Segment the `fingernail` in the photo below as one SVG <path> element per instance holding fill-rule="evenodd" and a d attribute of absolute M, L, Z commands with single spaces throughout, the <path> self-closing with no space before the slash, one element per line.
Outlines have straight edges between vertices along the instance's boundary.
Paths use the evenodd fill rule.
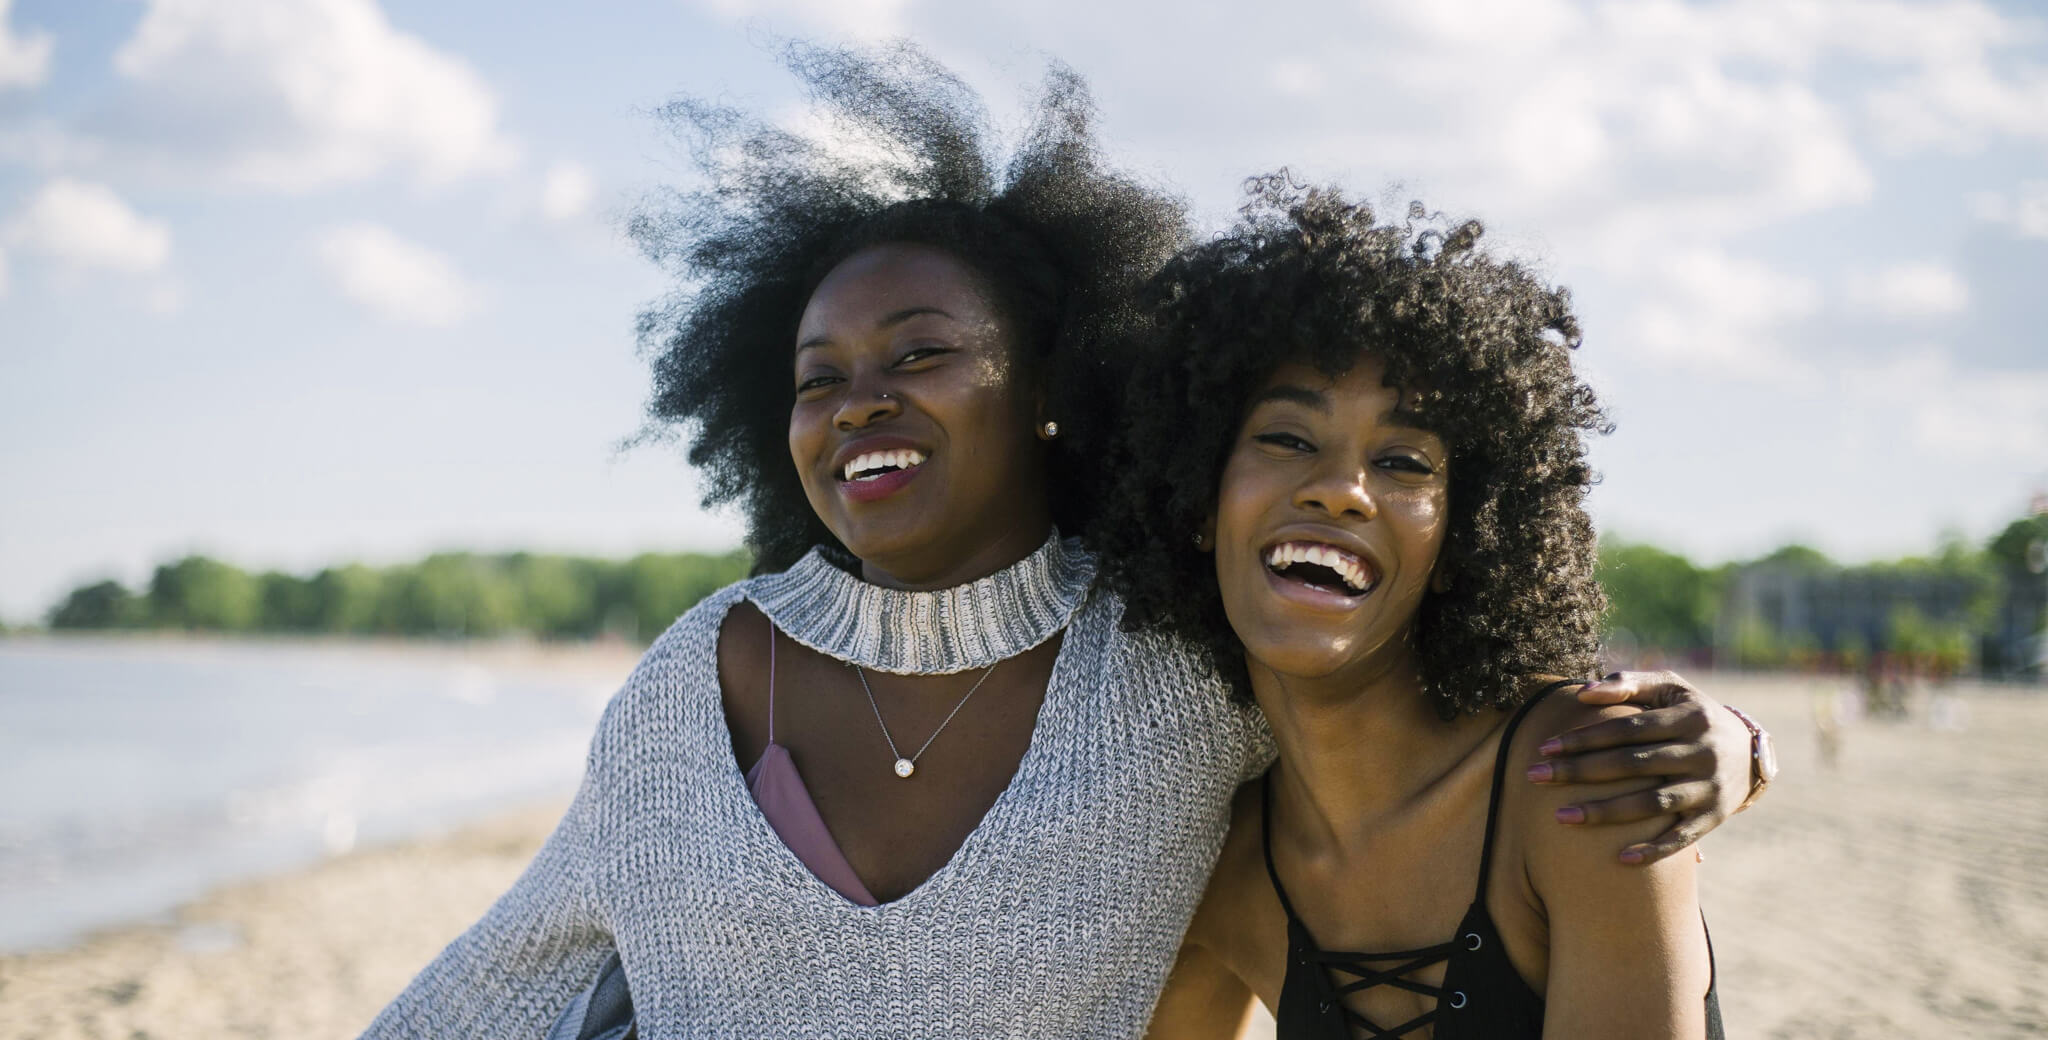
<path fill-rule="evenodd" d="M 1539 763 L 1530 767 L 1526 775 L 1531 782 L 1542 783 L 1550 781 L 1553 776 L 1553 767 L 1547 763 Z"/>
<path fill-rule="evenodd" d="M 1555 815 L 1558 822 L 1565 824 L 1580 824 L 1585 822 L 1586 815 L 1583 808 L 1576 806 L 1567 806 L 1556 810 Z"/>
<path fill-rule="evenodd" d="M 1602 679 L 1597 679 L 1584 684 L 1581 690 L 1592 690 L 1601 687 L 1608 680 Z"/>
<path fill-rule="evenodd" d="M 1546 755 L 1553 755 L 1561 753 L 1565 748 L 1560 738 L 1552 738 L 1542 743 L 1539 747 L 1539 753 Z"/>
<path fill-rule="evenodd" d="M 1622 862 L 1629 864 L 1637 864 L 1643 862 L 1645 856 L 1642 851 L 1635 849 L 1623 850 L 1619 857 Z"/>

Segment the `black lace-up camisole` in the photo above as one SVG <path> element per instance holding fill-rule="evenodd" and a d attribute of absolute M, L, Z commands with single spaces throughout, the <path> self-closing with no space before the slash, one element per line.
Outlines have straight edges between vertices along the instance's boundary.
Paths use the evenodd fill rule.
<path fill-rule="evenodd" d="M 1502 735 L 1493 778 L 1477 888 L 1471 904 L 1452 939 L 1429 947 L 1380 953 L 1322 951 L 1295 912 L 1274 867 L 1270 841 L 1270 784 L 1263 786 L 1262 844 L 1268 873 L 1287 919 L 1289 960 L 1275 1016 L 1278 1040 L 1351 1040 L 1355 1037 L 1400 1038 L 1430 1026 L 1432 1040 L 1541 1040 L 1545 1002 L 1515 970 L 1501 942 L 1485 901 L 1506 765 L 1515 731 L 1533 705 L 1570 681 L 1552 684 L 1532 696 L 1511 718 Z M 1435 1007 L 1406 1021 L 1387 1027 L 1373 1021 L 1344 1003 L 1350 994 L 1384 985 L 1436 998 Z M 1711 982 L 1705 998 L 1708 1040 L 1723 1040 L 1716 992 Z M 1439 963 L 1447 963 L 1441 986 L 1416 982 L 1408 976 Z"/>

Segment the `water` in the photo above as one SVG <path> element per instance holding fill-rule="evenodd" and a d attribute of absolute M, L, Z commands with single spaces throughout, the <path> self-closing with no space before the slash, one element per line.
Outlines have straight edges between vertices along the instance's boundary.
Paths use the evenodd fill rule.
<path fill-rule="evenodd" d="M 601 705 L 624 674 L 607 679 L 481 665 L 452 654 L 403 654 L 343 646 L 84 641 L 0 641 L 0 952 L 63 944 L 94 928 L 155 916 L 222 883 L 296 866 L 358 845 L 436 832 L 508 806 L 572 794 Z"/>

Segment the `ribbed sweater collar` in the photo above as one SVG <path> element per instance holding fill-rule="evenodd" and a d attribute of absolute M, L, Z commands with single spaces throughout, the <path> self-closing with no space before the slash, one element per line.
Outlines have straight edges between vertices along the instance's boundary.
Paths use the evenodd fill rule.
<path fill-rule="evenodd" d="M 1038 550 L 1007 568 L 966 584 L 940 590 L 906 591 L 870 584 L 829 561 L 815 548 L 787 571 L 754 579 L 747 584 L 747 597 L 786 635 L 815 651 L 875 670 L 905 674 L 943 674 L 985 667 L 1044 643 L 1065 626 L 1082 604 L 1095 571 L 1093 558 L 1074 539 L 1062 540 L 1055 531 Z"/>

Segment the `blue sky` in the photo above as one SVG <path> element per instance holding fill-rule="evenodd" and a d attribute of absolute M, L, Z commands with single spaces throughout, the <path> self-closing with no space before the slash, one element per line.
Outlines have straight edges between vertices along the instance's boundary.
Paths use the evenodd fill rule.
<path fill-rule="evenodd" d="M 1490 223 L 1489 239 L 1574 288 L 1588 337 L 1581 359 L 1620 426 L 1595 452 L 1605 478 L 1592 501 L 1603 530 L 1725 560 L 1799 538 L 1850 560 L 1923 551 L 1945 530 L 1980 538 L 2022 511 L 2048 471 L 2048 22 L 2028 4 L 1883 0 L 1503 0 L 1132 4 L 907 0 L 604 0 L 567 5 L 354 0 L 0 0 L 0 619 L 31 620 L 74 583 L 109 576 L 140 582 L 152 564 L 191 550 L 283 569 L 406 559 L 440 548 L 528 548 L 606 554 L 733 545 L 734 524 L 696 509 L 694 480 L 672 449 L 616 450 L 637 429 L 648 380 L 631 338 L 633 314 L 664 287 L 617 230 L 635 198 L 686 173 L 648 109 L 682 92 L 800 117 L 797 93 L 773 60 L 772 37 L 915 38 L 984 92 L 1001 126 L 1055 56 L 1092 80 L 1114 157 L 1189 197 L 1208 226 L 1228 218 L 1244 176 L 1283 165 L 1401 208 L 1409 198 Z"/>

